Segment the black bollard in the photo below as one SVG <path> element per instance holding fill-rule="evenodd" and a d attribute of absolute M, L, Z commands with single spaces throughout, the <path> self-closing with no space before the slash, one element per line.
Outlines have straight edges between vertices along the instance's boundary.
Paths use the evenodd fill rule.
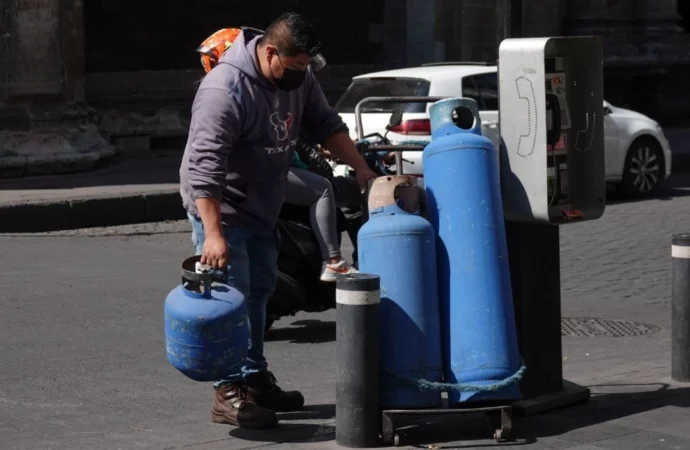
<path fill-rule="evenodd" d="M 672 244 L 672 271 L 673 275 L 672 282 L 672 379 L 679 382 L 690 382 L 690 233 L 673 235 Z"/>
<path fill-rule="evenodd" d="M 339 276 L 336 282 L 336 443 L 341 446 L 353 448 L 370 448 L 379 446 L 379 435 L 381 427 L 380 388 L 379 310 L 380 300 L 380 278 L 374 275 L 360 273 Z"/>

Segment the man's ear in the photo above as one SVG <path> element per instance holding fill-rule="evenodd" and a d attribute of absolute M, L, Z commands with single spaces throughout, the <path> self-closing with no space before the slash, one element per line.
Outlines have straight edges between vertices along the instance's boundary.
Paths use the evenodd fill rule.
<path fill-rule="evenodd" d="M 267 56 L 271 56 L 272 57 L 277 55 L 277 49 L 275 46 L 271 45 L 267 45 L 266 48 L 266 52 Z"/>

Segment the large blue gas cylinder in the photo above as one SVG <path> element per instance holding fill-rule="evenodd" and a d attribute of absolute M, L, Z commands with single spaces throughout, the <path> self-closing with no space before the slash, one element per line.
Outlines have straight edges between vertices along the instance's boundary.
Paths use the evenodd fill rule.
<path fill-rule="evenodd" d="M 432 141 L 423 151 L 423 167 L 427 199 L 428 216 L 437 233 L 437 251 L 439 282 L 439 291 L 444 347 L 444 380 L 449 383 L 469 383 L 480 386 L 501 382 L 517 372 L 521 366 L 517 343 L 500 183 L 498 151 L 489 139 L 481 135 L 481 122 L 476 101 L 471 98 L 440 100 L 430 107 Z M 449 403 L 494 400 L 512 400 L 520 397 L 519 384 L 514 382 L 507 387 L 491 392 L 449 392 Z"/>
<path fill-rule="evenodd" d="M 164 310 L 167 359 L 172 366 L 191 379 L 197 381 L 217 381 L 238 370 L 247 357 L 249 337 L 249 327 L 245 297 L 236 289 L 224 282 L 224 276 L 208 272 L 196 273 L 196 264 L 200 259 L 200 255 L 184 260 L 182 267 L 182 283 L 170 292 L 165 301 Z"/>
<path fill-rule="evenodd" d="M 369 219 L 358 232 L 359 271 L 380 276 L 381 301 L 380 306 L 380 350 L 383 373 L 381 379 L 381 407 L 386 408 L 423 408 L 436 407 L 441 404 L 441 392 L 420 391 L 408 378 L 421 379 L 437 382 L 442 381 L 442 365 L 435 246 L 435 233 L 430 223 L 419 214 L 420 197 L 413 177 L 392 176 L 377 178 L 372 185 L 369 197 Z"/>

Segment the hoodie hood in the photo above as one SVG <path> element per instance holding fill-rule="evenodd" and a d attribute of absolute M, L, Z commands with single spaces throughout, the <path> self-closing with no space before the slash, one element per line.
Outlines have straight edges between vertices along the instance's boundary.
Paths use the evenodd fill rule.
<path fill-rule="evenodd" d="M 260 72 L 259 65 L 256 54 L 256 48 L 258 43 L 264 32 L 260 30 L 252 28 L 243 28 L 241 32 L 231 46 L 220 58 L 219 64 L 227 64 L 236 68 L 249 78 L 264 85 L 272 89 L 276 89 Z"/>

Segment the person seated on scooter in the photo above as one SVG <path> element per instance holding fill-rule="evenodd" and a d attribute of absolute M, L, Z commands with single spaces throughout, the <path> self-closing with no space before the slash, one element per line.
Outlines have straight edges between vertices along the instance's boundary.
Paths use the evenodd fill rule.
<path fill-rule="evenodd" d="M 192 239 L 202 263 L 217 269 L 227 268 L 228 279 L 246 297 L 250 335 L 245 363 L 216 383 L 211 417 L 213 422 L 245 428 L 274 428 L 278 422 L 276 411 L 286 412 L 302 409 L 305 397 L 298 391 L 282 391 L 268 367 L 263 346 L 268 298 L 274 292 L 278 277 L 279 236 L 276 223 L 285 199 L 287 179 L 295 144 L 302 129 L 357 171 L 357 178 L 361 186 L 375 176 L 349 138 L 347 127 L 334 109 L 330 107 L 313 72 L 324 65 L 319 50 L 320 45 L 308 23 L 297 14 L 290 13 L 277 18 L 266 31 L 244 28 L 214 68 L 203 78 L 193 101 L 188 139 L 180 169 L 180 193 L 192 227 Z"/>
<path fill-rule="evenodd" d="M 330 182 L 335 201 L 336 208 L 346 208 L 352 210 L 360 210 L 362 203 L 362 198 L 359 185 L 354 177 L 348 176 L 335 176 L 333 169 L 326 156 L 331 154 L 321 146 L 315 143 L 304 136 L 301 136 L 297 144 L 295 150 L 300 162 L 298 163 L 304 165 L 309 172 L 315 173 L 325 178 Z"/>
<path fill-rule="evenodd" d="M 288 174 L 286 196 L 286 203 L 310 207 L 310 219 L 311 225 L 322 254 L 323 261 L 320 279 L 326 282 L 335 282 L 338 274 L 345 274 L 358 272 L 341 255 L 338 239 L 336 204 L 331 183 L 324 177 L 309 171 L 307 166 L 300 159 L 298 153 L 294 152 L 292 166 Z M 309 145 L 302 141 L 301 145 Z"/>

